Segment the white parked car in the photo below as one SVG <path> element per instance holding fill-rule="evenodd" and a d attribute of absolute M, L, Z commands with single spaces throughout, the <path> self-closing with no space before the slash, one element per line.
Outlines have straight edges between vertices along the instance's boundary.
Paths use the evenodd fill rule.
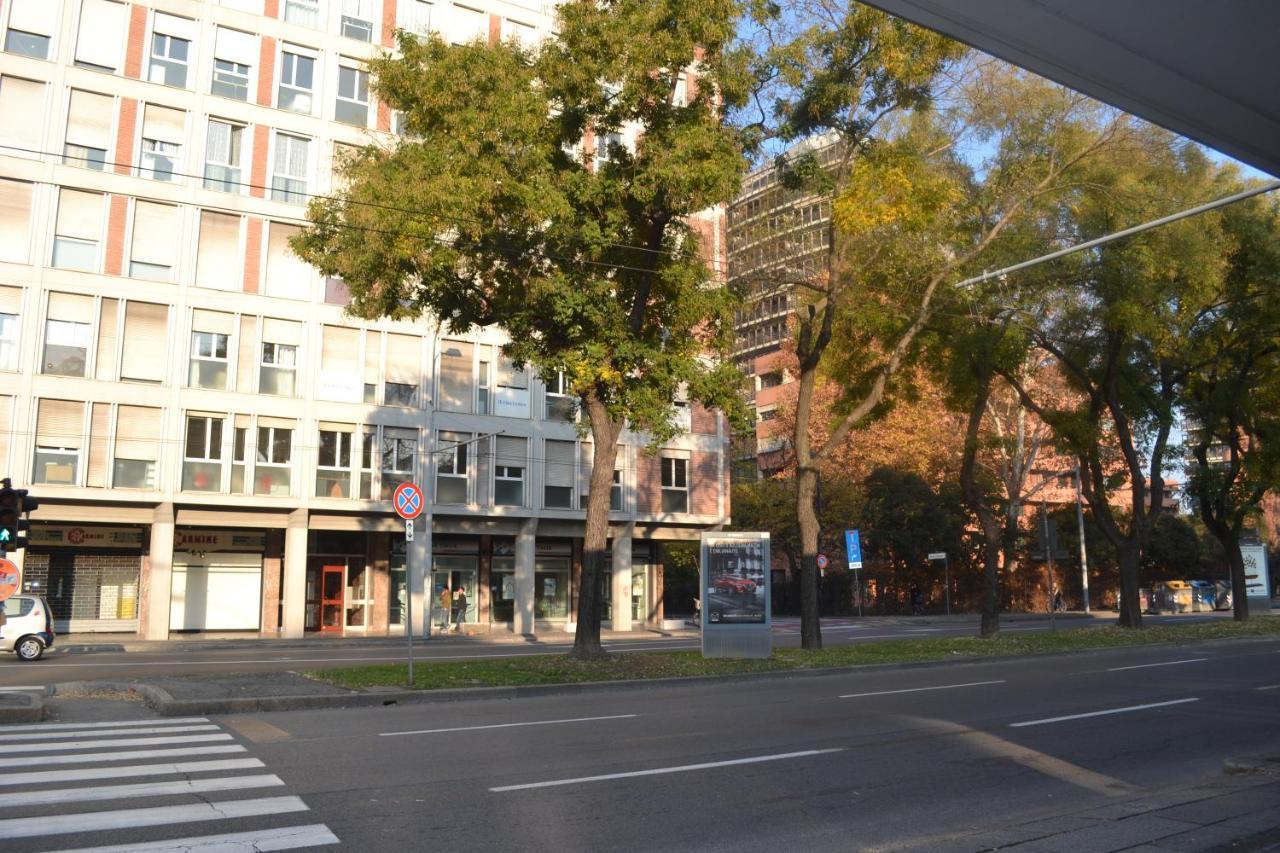
<path fill-rule="evenodd" d="M 39 659 L 47 648 L 54 644 L 55 638 L 52 616 L 48 603 L 43 597 L 23 594 L 13 596 L 3 602 L 5 621 L 0 627 L 0 652 L 15 652 L 21 661 L 34 661 Z"/>

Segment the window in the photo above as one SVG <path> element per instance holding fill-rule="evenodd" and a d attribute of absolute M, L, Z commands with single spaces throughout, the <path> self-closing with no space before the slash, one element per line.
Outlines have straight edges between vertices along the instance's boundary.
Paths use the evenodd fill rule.
<path fill-rule="evenodd" d="M 49 306 L 46 322 L 42 372 L 46 374 L 79 377 L 85 377 L 92 336 L 91 332 L 94 309 L 93 299 L 87 296 L 59 293 L 50 293 Z"/>
<path fill-rule="evenodd" d="M 338 425 L 326 428 L 322 425 L 319 434 L 319 440 L 315 495 L 319 497 L 346 498 L 351 497 L 351 456 L 353 432 L 351 427 Z"/>
<path fill-rule="evenodd" d="M 182 487 L 184 491 L 216 492 L 222 489 L 222 442 L 224 418 L 210 415 L 189 415 L 187 419 L 184 446 L 183 480 Z"/>
<path fill-rule="evenodd" d="M 186 87 L 190 56 L 190 50 L 195 28 L 194 22 L 156 11 L 153 27 L 151 54 L 148 77 L 151 82 L 178 87 Z"/>
<path fill-rule="evenodd" d="M 124 330 L 120 375 L 122 380 L 154 383 L 158 384 L 165 380 L 168 346 L 168 305 L 129 300 L 125 307 Z"/>
<path fill-rule="evenodd" d="M 319 0 L 285 0 L 284 17 L 286 22 L 297 24 L 314 28 L 319 28 L 320 15 L 319 10 Z"/>
<path fill-rule="evenodd" d="M 232 438 L 232 456 L 230 490 L 231 494 L 246 494 L 247 444 L 247 439 L 250 416 L 244 415 L 237 415 L 233 429 Z"/>
<path fill-rule="evenodd" d="M 374 466 L 375 452 L 377 445 L 377 427 L 365 427 L 362 433 L 362 439 L 360 465 L 360 489 L 359 498 L 366 500 L 372 499 L 372 487 L 374 476 Z"/>
<path fill-rule="evenodd" d="M 30 236 L 33 190 L 33 184 L 0 178 L 0 261 L 26 264 L 30 257 Z"/>
<path fill-rule="evenodd" d="M 204 188 L 239 194 L 242 188 L 241 169 L 245 126 L 217 119 L 210 119 L 207 126 L 204 177 Z"/>
<path fill-rule="evenodd" d="M 281 73 L 276 106 L 291 111 L 308 114 L 312 111 L 315 57 L 295 52 L 295 47 L 282 51 Z"/>
<path fill-rule="evenodd" d="M 62 162 L 101 171 L 106 171 L 115 103 L 113 97 L 79 90 L 71 90 L 67 127 Z"/>
<path fill-rule="evenodd" d="M 177 173 L 182 171 L 182 149 L 186 115 L 184 111 L 148 104 L 144 111 L 139 170 L 140 176 L 160 181 L 173 181 L 178 178 Z"/>
<path fill-rule="evenodd" d="M 174 238 L 179 229 L 178 208 L 172 205 L 158 204 L 139 200 L 135 202 L 134 209 L 133 229 L 130 251 L 130 277 L 166 282 L 173 282 L 176 266 L 177 243 Z"/>
<path fill-rule="evenodd" d="M 386 359 L 384 371 L 385 378 L 383 403 L 387 405 L 406 406 L 417 406 L 420 381 L 420 371 L 422 342 L 420 337 L 391 333 L 386 335 Z"/>
<path fill-rule="evenodd" d="M 517 506 L 524 506 L 524 480 L 527 461 L 527 439 L 518 437 L 499 435 L 496 440 L 494 505 Z"/>
<path fill-rule="evenodd" d="M 0 370 L 11 371 L 16 371 L 18 367 L 19 316 L 16 312 L 16 305 L 9 305 L 7 299 L 1 294 L 15 288 L 0 288 Z"/>
<path fill-rule="evenodd" d="M 508 18 L 504 18 L 502 22 L 502 37 L 504 41 L 514 40 L 518 44 L 527 49 L 534 49 L 537 45 L 537 29 L 532 25 Z"/>
<path fill-rule="evenodd" d="M 567 380 L 563 372 L 557 372 L 554 376 L 548 377 L 546 381 L 545 407 L 544 418 L 547 420 L 573 422 L 575 414 L 575 401 Z"/>
<path fill-rule="evenodd" d="M 448 36 L 452 44 L 463 45 L 475 41 L 488 42 L 488 15 L 483 11 L 455 4 L 452 9 L 452 25 Z"/>
<path fill-rule="evenodd" d="M 39 59 L 48 59 L 51 40 L 62 6 L 47 0 L 12 0 L 9 4 L 9 19 L 4 48 L 6 52 L 19 54 Z"/>
<path fill-rule="evenodd" d="M 759 422 L 767 422 L 775 420 L 778 413 L 776 409 L 768 409 L 758 411 L 758 418 Z"/>
<path fill-rule="evenodd" d="M 98 251 L 103 221 L 103 195 L 63 188 L 59 189 L 59 200 L 53 247 L 52 265 L 59 268 L 95 272 L 98 268 Z"/>
<path fill-rule="evenodd" d="M 46 83 L 0 75 L 0 116 L 41 116 L 45 114 Z M 42 123 L 38 121 L 11 121 L 0 122 L 0 154 L 28 157 L 40 156 L 42 147 Z"/>
<path fill-rule="evenodd" d="M 624 147 L 622 136 L 616 132 L 608 132 L 597 135 L 595 145 L 595 150 L 593 164 L 594 171 L 599 172 L 606 163 L 614 161 L 617 155 L 617 149 Z"/>
<path fill-rule="evenodd" d="M 371 42 L 373 25 L 372 0 L 342 0 L 341 35 L 364 42 Z"/>
<path fill-rule="evenodd" d="M 217 390 L 226 390 L 229 364 L 228 348 L 229 344 L 229 336 L 224 333 L 204 331 L 193 331 L 188 384 L 193 387 Z"/>
<path fill-rule="evenodd" d="M 500 355 L 498 366 L 497 390 L 493 414 L 510 417 L 529 418 L 530 410 L 527 372 L 523 368 L 517 369 L 510 359 Z"/>
<path fill-rule="evenodd" d="M 773 371 L 771 372 L 763 373 L 759 375 L 760 387 L 761 389 L 777 387 L 783 384 L 784 378 L 781 371 Z"/>
<path fill-rule="evenodd" d="M 688 401 L 675 401 L 673 405 L 674 411 L 673 421 L 677 428 L 683 433 L 688 433 L 692 430 L 691 409 L 690 405 Z"/>
<path fill-rule="evenodd" d="M 472 388 L 473 344 L 465 342 L 451 341 L 442 341 L 440 359 L 437 407 L 442 411 L 459 412 L 470 412 L 472 408 Z"/>
<path fill-rule="evenodd" d="M 255 36 L 220 27 L 216 31 L 214 54 L 214 66 L 211 88 L 211 94 L 247 102 L 250 82 L 250 70 L 256 60 L 258 40 Z"/>
<path fill-rule="evenodd" d="M 293 253 L 289 246 L 289 240 L 302 230 L 299 226 L 270 221 L 268 229 L 268 240 L 264 287 L 265 294 L 272 296 L 292 299 L 309 300 L 312 296 L 316 277 L 315 270 Z"/>
<path fill-rule="evenodd" d="M 262 346 L 262 356 L 259 386 L 259 393 L 293 397 L 295 385 L 297 348 L 293 345 L 264 342 Z"/>
<path fill-rule="evenodd" d="M 663 456 L 661 460 L 661 504 L 663 512 L 688 512 L 688 460 L 684 458 Z"/>
<path fill-rule="evenodd" d="M 122 405 L 117 410 L 114 454 L 111 486 L 115 488 L 156 489 L 156 470 L 159 458 L 161 413 L 160 409 Z"/>
<path fill-rule="evenodd" d="M 318 398 L 342 402 L 362 402 L 362 385 L 360 367 L 360 330 L 346 327 L 326 325 L 322 329 L 321 355 Z"/>
<path fill-rule="evenodd" d="M 433 4 L 427 0 L 400 0 L 397 5 L 397 13 L 400 19 L 398 23 L 401 28 L 409 32 L 420 35 L 424 35 L 430 32 Z"/>
<path fill-rule="evenodd" d="M 274 172 L 272 182 L 272 200 L 295 204 L 304 204 L 307 199 L 307 184 L 306 179 L 310 140 L 277 132 L 275 140 Z"/>
<path fill-rule="evenodd" d="M 337 98 L 335 112 L 335 120 L 363 127 L 368 124 L 369 102 L 368 72 L 340 64 L 339 69 Z"/>
<path fill-rule="evenodd" d="M 443 504 L 466 504 L 468 500 L 468 453 L 471 436 L 467 434 L 441 431 L 438 435 L 438 448 L 434 455 L 436 462 L 436 502 Z"/>
<path fill-rule="evenodd" d="M 75 54 L 75 64 L 81 66 L 114 73 L 118 69 L 126 36 L 128 8 L 125 4 L 106 0 L 83 0 L 81 9 Z"/>
<path fill-rule="evenodd" d="M 610 494 L 610 511 L 623 511 L 623 474 L 622 467 L 625 457 L 625 447 L 619 444 L 616 450 L 615 463 Z M 592 444 L 583 443 L 580 448 L 582 475 L 582 482 L 579 508 L 585 509 L 588 503 L 593 466 L 594 452 Z"/>
<path fill-rule="evenodd" d="M 79 465 L 84 439 L 84 404 L 78 401 L 40 400 L 38 404 L 34 461 L 33 482 L 39 484 L 74 485 L 78 482 Z"/>
<path fill-rule="evenodd" d="M 677 108 L 687 106 L 689 101 L 688 94 L 688 80 L 686 75 L 682 73 L 678 75 L 674 90 L 672 104 Z"/>
<path fill-rule="evenodd" d="M 383 427 L 381 471 L 381 500 L 390 501 L 396 488 L 403 483 L 414 481 L 415 460 L 417 445 L 417 431 L 413 429 Z"/>
<path fill-rule="evenodd" d="M 276 423 L 274 419 L 260 418 L 257 433 L 257 439 L 254 494 L 261 495 L 286 496 L 290 495 L 290 470 L 293 428 L 282 423 Z"/>
<path fill-rule="evenodd" d="M 229 214 L 201 211 L 195 280 L 197 286 L 222 290 L 236 291 L 241 290 L 244 264 L 241 248 L 241 217 Z"/>
<path fill-rule="evenodd" d="M 575 459 L 576 441 L 546 440 L 544 444 L 544 507 L 573 509 L 574 482 L 576 474 L 576 464 Z"/>
<path fill-rule="evenodd" d="M 477 380 L 477 412 L 481 414 L 491 414 L 491 347 L 485 345 L 480 348 L 480 359 L 478 363 Z"/>

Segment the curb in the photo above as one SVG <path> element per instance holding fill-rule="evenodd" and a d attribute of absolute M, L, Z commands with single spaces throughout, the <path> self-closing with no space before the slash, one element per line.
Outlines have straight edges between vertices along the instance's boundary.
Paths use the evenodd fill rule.
<path fill-rule="evenodd" d="M 1229 757 L 1223 760 L 1223 771 L 1230 775 L 1246 775 L 1257 774 L 1280 777 L 1280 756 L 1267 756 L 1259 758 L 1235 758 Z"/>
<path fill-rule="evenodd" d="M 44 706 L 41 698 L 29 692 L 4 693 L 3 702 L 0 706 L 0 724 L 38 722 L 42 721 L 44 714 Z"/>

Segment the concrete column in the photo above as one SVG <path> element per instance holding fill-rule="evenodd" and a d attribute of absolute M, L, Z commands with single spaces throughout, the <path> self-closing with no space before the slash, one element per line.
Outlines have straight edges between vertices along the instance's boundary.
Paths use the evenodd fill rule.
<path fill-rule="evenodd" d="M 412 612 L 412 630 L 415 637 L 429 636 L 428 610 L 431 604 L 430 593 L 430 574 L 432 558 L 432 518 L 429 502 L 426 511 L 414 521 L 414 540 L 406 543 L 406 575 Z M 392 535 L 403 536 L 402 530 Z"/>
<path fill-rule="evenodd" d="M 285 638 L 302 638 L 305 632 L 307 544 L 308 522 L 308 510 L 299 509 L 289 513 L 285 535 L 282 587 L 283 613 L 283 622 L 281 635 Z"/>
<path fill-rule="evenodd" d="M 632 542 L 634 531 L 634 523 L 628 523 L 615 531 L 612 541 L 612 631 L 632 631 Z"/>
<path fill-rule="evenodd" d="M 143 635 L 146 640 L 165 640 L 169 635 L 173 553 L 175 534 L 175 517 L 173 504 L 166 503 L 156 507 L 151 528 L 149 553 L 147 562 L 148 566 L 146 613 Z"/>
<path fill-rule="evenodd" d="M 515 594 L 515 601 L 513 623 L 513 633 L 532 637 L 535 633 L 534 601 L 535 597 L 535 557 L 537 520 L 533 517 L 522 521 L 515 543 L 515 570 L 514 574 Z"/>

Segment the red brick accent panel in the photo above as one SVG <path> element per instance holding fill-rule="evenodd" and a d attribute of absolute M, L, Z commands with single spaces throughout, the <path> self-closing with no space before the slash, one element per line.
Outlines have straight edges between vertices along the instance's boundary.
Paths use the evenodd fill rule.
<path fill-rule="evenodd" d="M 258 104 L 271 107 L 276 49 L 276 40 L 271 37 L 263 36 L 261 40 L 258 87 Z"/>
<path fill-rule="evenodd" d="M 247 230 L 243 290 L 247 293 L 258 293 L 263 246 L 263 236 L 264 220 L 257 217 L 248 217 Z"/>
<path fill-rule="evenodd" d="M 690 475 L 691 501 L 690 506 L 691 513 L 703 515 L 716 515 L 718 511 L 718 503 L 720 484 L 719 454 L 710 452 L 693 451 Z"/>
<path fill-rule="evenodd" d="M 718 413 L 708 409 L 695 400 L 691 405 L 691 432 L 699 434 L 717 434 Z"/>
<path fill-rule="evenodd" d="M 397 0 L 383 0 L 382 9 L 381 36 L 381 43 L 383 47 L 392 47 L 395 42 L 395 31 L 397 27 Z"/>
<path fill-rule="evenodd" d="M 264 5 L 264 16 L 270 18 L 280 18 L 279 4 L 279 0 L 265 0 Z"/>
<path fill-rule="evenodd" d="M 379 101 L 377 105 L 377 130 L 385 132 L 390 132 L 391 128 L 391 109 L 385 102 Z"/>
<path fill-rule="evenodd" d="M 636 471 L 636 496 L 638 513 L 657 513 L 661 511 L 661 465 L 659 457 L 640 452 L 637 456 Z"/>
<path fill-rule="evenodd" d="M 138 101 L 122 97 L 120 104 L 120 115 L 118 125 L 115 156 L 116 165 L 114 170 L 119 174 L 127 174 L 131 173 L 134 134 L 138 115 Z"/>
<path fill-rule="evenodd" d="M 106 245 L 106 263 L 105 272 L 110 275 L 121 275 L 123 264 L 123 255 L 126 230 L 128 197 L 113 194 L 110 199 Z"/>
<path fill-rule="evenodd" d="M 250 181 L 251 185 L 250 194 L 255 197 L 261 198 L 265 197 L 265 189 L 267 177 L 268 138 L 268 128 L 263 125 L 254 125 L 254 131 Z"/>
<path fill-rule="evenodd" d="M 142 61 L 146 46 L 146 37 L 147 7 L 139 5 L 132 5 L 130 9 L 124 72 L 126 76 L 136 79 L 141 78 Z"/>
<path fill-rule="evenodd" d="M 501 16 L 490 12 L 489 17 L 489 32 L 488 37 L 490 45 L 495 45 L 500 43 L 502 37 Z"/>

